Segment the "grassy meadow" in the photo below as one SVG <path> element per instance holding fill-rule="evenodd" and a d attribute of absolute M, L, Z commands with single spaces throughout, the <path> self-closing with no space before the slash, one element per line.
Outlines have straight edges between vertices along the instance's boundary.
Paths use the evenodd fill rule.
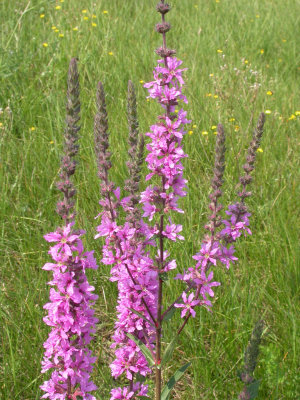
<path fill-rule="evenodd" d="M 184 162 L 189 191 L 182 205 L 186 213 L 176 217 L 176 223 L 182 223 L 185 241 L 172 247 L 180 271 L 188 267 L 201 242 L 208 213 L 207 207 L 214 156 L 215 126 L 222 121 L 227 135 L 227 164 L 223 204 L 229 204 L 235 196 L 236 186 L 252 131 L 260 112 L 266 112 L 265 132 L 258 155 L 252 188 L 253 196 L 248 200 L 253 235 L 239 240 L 236 245 L 239 262 L 229 270 L 215 268 L 215 277 L 223 284 L 215 290 L 213 313 L 200 309 L 195 319 L 190 320 L 175 351 L 174 362 L 164 374 L 165 378 L 190 359 L 194 362 L 174 391 L 172 399 L 187 400 L 236 399 L 243 386 L 236 375 L 243 362 L 243 354 L 255 322 L 262 317 L 266 323 L 256 375 L 261 381 L 259 399 L 295 400 L 300 398 L 299 341 L 299 205 L 299 135 L 300 107 L 299 84 L 299 3 L 295 0 L 169 0 L 174 9 L 166 16 L 173 28 L 167 35 L 168 46 L 177 50 L 177 56 L 184 61 L 188 115 L 192 121 L 184 141 L 184 147 L 189 156 Z M 153 30 L 160 17 L 155 10 L 156 0 L 56 0 L 0 0 L 1 39 L 0 46 L 0 173 L 1 194 L 0 219 L 0 400 L 35 400 L 42 396 L 39 386 L 47 377 L 40 373 L 43 345 L 50 329 L 41 321 L 45 313 L 43 306 L 48 300 L 50 274 L 41 268 L 50 258 L 43 235 L 54 230 L 60 221 L 54 210 L 59 195 L 55 187 L 62 149 L 64 124 L 67 67 L 71 57 L 78 57 L 81 88 L 81 118 L 80 161 L 75 177 L 77 189 L 77 226 L 87 231 L 85 242 L 87 250 L 95 249 L 97 260 L 101 258 L 101 240 L 93 240 L 97 223 L 94 218 L 99 212 L 99 185 L 93 148 L 93 124 L 96 84 L 101 79 L 106 91 L 114 166 L 111 177 L 120 186 L 126 177 L 127 128 L 126 105 L 127 82 L 131 78 L 137 90 L 140 131 L 145 133 L 155 121 L 159 108 L 155 101 L 147 101 L 143 82 L 150 81 L 157 57 L 153 50 L 161 44 L 161 36 Z M 100 298 L 95 306 L 99 321 L 94 351 L 98 358 L 94 372 L 94 380 L 100 389 L 94 394 L 98 400 L 108 400 L 111 388 L 119 385 L 111 379 L 109 367 L 113 354 L 109 347 L 114 325 L 116 298 L 116 284 L 109 282 L 109 269 L 99 263 L 99 270 L 88 275 Z M 164 342 L 169 343 L 181 317 L 177 316 L 165 325 Z M 174 280 L 166 289 L 166 302 L 179 294 L 182 289 Z"/>

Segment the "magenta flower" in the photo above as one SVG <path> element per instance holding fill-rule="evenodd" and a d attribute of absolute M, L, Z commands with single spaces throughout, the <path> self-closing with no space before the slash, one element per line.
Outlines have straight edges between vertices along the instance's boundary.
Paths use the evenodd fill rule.
<path fill-rule="evenodd" d="M 196 315 L 196 311 L 195 313 L 194 307 L 200 304 L 200 300 L 193 300 L 193 299 L 195 295 L 196 294 L 192 293 L 187 297 L 187 295 L 184 291 L 182 295 L 183 303 L 176 303 L 174 306 L 177 308 L 183 308 L 183 310 L 181 312 L 181 318 L 183 318 L 187 313 L 189 314 L 190 313 L 194 318 Z"/>
<path fill-rule="evenodd" d="M 218 242 L 214 242 L 213 245 L 210 241 L 206 243 L 202 243 L 201 247 L 200 252 L 193 256 L 194 260 L 198 260 L 197 266 L 201 265 L 202 267 L 206 267 L 208 263 L 209 262 L 210 262 L 214 265 L 216 265 L 218 258 L 220 253 L 219 244 Z"/>
<path fill-rule="evenodd" d="M 186 68 L 182 69 L 178 69 L 178 68 L 182 63 L 182 61 L 172 57 L 167 57 L 166 60 L 167 64 L 167 68 L 165 67 L 156 67 L 155 70 L 159 73 L 164 75 L 164 83 L 170 83 L 174 78 L 178 80 L 181 86 L 182 84 L 183 86 L 184 82 L 182 78 L 182 71 L 184 71 L 188 69 Z M 160 63 L 164 64 L 164 60 L 162 59 L 163 60 L 158 60 L 158 63 Z"/>
<path fill-rule="evenodd" d="M 225 228 L 219 233 L 224 236 L 227 235 L 233 239 L 234 242 L 238 237 L 240 237 L 243 231 L 245 235 L 247 231 L 250 236 L 252 234 L 250 229 L 246 226 L 250 224 L 249 223 L 248 221 L 242 221 L 236 222 L 236 216 L 232 216 L 230 220 L 231 221 L 223 220 L 222 219 L 223 224 L 224 222 Z"/>
<path fill-rule="evenodd" d="M 71 229 L 74 224 L 74 222 L 68 224 L 63 228 L 58 229 L 56 232 L 52 232 L 44 236 L 45 240 L 49 242 L 57 242 L 57 244 L 50 249 L 49 254 L 51 254 L 55 261 L 61 261 L 66 260 L 72 255 L 72 251 L 77 249 L 74 244 L 78 239 L 81 235 L 85 233 L 84 231 L 80 231 L 76 234 L 71 234 Z"/>
<path fill-rule="evenodd" d="M 146 396 L 148 390 L 148 386 L 139 383 L 135 383 L 137 384 L 134 384 L 132 390 L 130 391 L 129 387 L 119 388 L 113 389 L 111 392 L 112 398 L 111 396 L 110 400 L 129 400 L 133 398 L 133 396 Z"/>
<path fill-rule="evenodd" d="M 231 246 L 228 248 L 224 246 L 223 246 L 221 250 L 220 261 L 224 264 L 225 264 L 227 269 L 229 269 L 230 266 L 230 262 L 235 263 L 233 262 L 239 259 L 232 254 L 236 251 L 235 250 L 233 246 Z"/>
<path fill-rule="evenodd" d="M 170 225 L 166 225 L 165 230 L 161 232 L 164 236 L 173 241 L 176 241 L 177 239 L 182 240 L 184 240 L 184 236 L 177 234 L 182 231 L 182 225 L 178 225 L 174 224 L 171 223 L 171 220 L 168 221 L 170 221 Z"/>

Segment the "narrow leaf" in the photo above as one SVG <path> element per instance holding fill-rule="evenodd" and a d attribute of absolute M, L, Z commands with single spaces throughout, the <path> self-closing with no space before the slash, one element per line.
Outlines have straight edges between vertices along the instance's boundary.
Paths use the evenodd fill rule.
<path fill-rule="evenodd" d="M 176 371 L 174 375 L 170 378 L 168 382 L 163 389 L 161 395 L 161 400 L 168 400 L 170 395 L 171 391 L 175 385 L 180 379 L 186 370 L 191 364 L 191 362 L 189 362 L 183 366 Z"/>
<path fill-rule="evenodd" d="M 177 341 L 178 339 L 178 335 L 175 335 L 171 342 L 168 345 L 162 357 L 162 365 L 166 365 L 171 358 Z"/>
<path fill-rule="evenodd" d="M 139 312 L 135 310 L 132 308 L 127 308 L 131 311 L 137 315 L 148 323 L 154 328 L 155 328 L 155 326 L 149 319 Z"/>
<path fill-rule="evenodd" d="M 136 343 L 142 353 L 145 357 L 149 365 L 151 366 L 155 365 L 155 361 L 153 359 L 151 352 L 142 341 L 141 341 L 130 333 L 126 333 L 127 337 Z"/>
<path fill-rule="evenodd" d="M 165 315 L 163 319 L 163 321 L 168 321 L 172 318 L 175 313 L 176 309 L 175 307 L 172 307 Z"/>
<path fill-rule="evenodd" d="M 259 380 L 256 380 L 247 386 L 247 391 L 249 395 L 250 395 L 249 400 L 255 399 L 258 395 L 259 386 L 260 382 Z"/>

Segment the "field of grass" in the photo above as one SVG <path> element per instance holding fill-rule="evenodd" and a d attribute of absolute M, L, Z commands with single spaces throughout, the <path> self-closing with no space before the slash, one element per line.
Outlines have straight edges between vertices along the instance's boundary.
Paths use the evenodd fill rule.
<path fill-rule="evenodd" d="M 187 110 L 192 122 L 184 141 L 185 150 L 190 156 L 185 161 L 185 176 L 189 181 L 189 190 L 183 204 L 186 213 L 177 218 L 184 227 L 185 243 L 172 246 L 180 271 L 187 267 L 186 259 L 196 252 L 201 242 L 207 217 L 208 194 L 214 156 L 215 136 L 211 127 L 222 121 L 227 135 L 227 164 L 223 203 L 228 204 L 234 195 L 238 178 L 254 124 L 261 110 L 266 112 L 265 131 L 257 161 L 250 205 L 252 235 L 237 242 L 238 263 L 229 271 L 218 269 L 214 276 L 223 283 L 217 290 L 212 315 L 203 308 L 188 325 L 175 352 L 174 364 L 165 376 L 189 360 L 194 362 L 173 393 L 173 399 L 188 400 L 235 399 L 242 388 L 236 373 L 243 363 L 243 353 L 255 322 L 263 317 L 266 324 L 256 375 L 261 381 L 259 399 L 278 399 L 295 400 L 300 398 L 299 342 L 299 220 L 299 123 L 300 117 L 299 76 L 299 4 L 296 0 L 169 0 L 174 9 L 167 16 L 173 27 L 166 37 L 169 47 L 176 48 L 178 57 L 184 60 L 187 84 L 185 92 L 189 100 Z M 38 400 L 42 394 L 39 388 L 45 378 L 40 372 L 43 346 L 49 331 L 42 319 L 49 292 L 49 274 L 41 268 L 49 259 L 43 235 L 53 230 L 60 222 L 54 211 L 58 193 L 55 187 L 62 148 L 67 68 L 71 57 L 79 57 L 82 111 L 81 118 L 80 162 L 76 175 L 78 217 L 77 225 L 86 230 L 86 249 L 95 249 L 98 261 L 101 256 L 101 240 L 93 241 L 98 211 L 99 187 L 93 150 L 93 121 L 97 80 L 102 80 L 106 91 L 114 166 L 112 177 L 120 186 L 126 177 L 126 143 L 127 139 L 126 96 L 128 78 L 133 81 L 137 89 L 140 130 L 145 133 L 155 120 L 159 107 L 153 102 L 148 102 L 142 83 L 149 80 L 156 62 L 155 48 L 160 46 L 161 37 L 154 30 L 154 24 L 159 21 L 154 0 L 56 0 L 1 0 L 0 5 L 1 38 L 0 47 L 0 172 L 1 181 L 0 232 L 0 286 L 0 400 Z M 98 357 L 93 379 L 98 386 L 97 400 L 108 399 L 111 388 L 115 386 L 108 366 L 113 357 L 109 347 L 115 317 L 116 287 L 109 280 L 109 269 L 101 264 L 98 271 L 88 276 L 100 297 L 95 308 L 100 321 L 93 350 Z M 165 342 L 169 342 L 180 317 L 165 326 Z M 166 301 L 182 291 L 175 282 L 170 285 Z"/>

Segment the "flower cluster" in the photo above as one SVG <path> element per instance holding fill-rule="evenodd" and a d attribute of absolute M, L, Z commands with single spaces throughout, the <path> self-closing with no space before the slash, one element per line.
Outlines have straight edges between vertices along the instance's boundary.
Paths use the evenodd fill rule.
<path fill-rule="evenodd" d="M 213 287 L 220 286 L 219 282 L 213 281 L 213 271 L 208 271 L 212 266 L 216 266 L 218 262 L 225 265 L 228 270 L 230 266 L 230 263 L 234 263 L 238 258 L 234 256 L 235 249 L 233 245 L 228 246 L 243 234 L 242 233 L 251 235 L 250 229 L 248 228 L 249 222 L 248 218 L 251 214 L 247 212 L 245 206 L 238 203 L 228 206 L 226 213 L 230 218 L 229 220 L 225 219 L 221 221 L 226 227 L 219 232 L 203 241 L 199 252 L 192 257 L 197 261 L 196 266 L 188 268 L 188 271 L 183 274 L 178 274 L 176 278 L 186 282 L 190 288 L 195 288 L 195 294 L 191 293 L 187 301 L 186 292 L 183 292 L 182 297 L 183 302 L 175 304 L 175 307 L 183 307 L 181 318 L 190 314 L 195 317 L 194 306 L 203 305 L 209 308 L 212 304 L 208 297 L 214 297 Z M 196 296 L 195 300 L 191 301 Z"/>
<path fill-rule="evenodd" d="M 145 191 L 141 193 L 141 200 L 144 212 L 143 216 L 152 220 L 155 214 L 160 214 L 167 213 L 172 210 L 182 213 L 183 211 L 178 207 L 178 198 L 185 196 L 185 187 L 187 181 L 183 178 L 183 166 L 181 160 L 187 156 L 182 149 L 182 140 L 183 136 L 186 132 L 183 128 L 185 124 L 190 123 L 186 118 L 186 112 L 182 109 L 176 111 L 176 107 L 181 99 L 187 104 L 187 99 L 182 93 L 182 86 L 184 83 L 182 76 L 182 72 L 186 69 L 180 69 L 181 61 L 174 57 L 167 57 L 158 61 L 158 65 L 153 72 L 154 80 L 144 85 L 149 91 L 149 97 L 156 99 L 166 111 L 163 115 L 159 116 L 159 122 L 150 128 L 151 132 L 145 134 L 150 137 L 151 142 L 145 146 L 149 152 L 146 159 L 150 172 L 145 179 L 149 180 L 153 177 L 160 177 L 162 185 L 151 185 L 147 187 Z M 175 226 L 170 221 L 170 225 L 165 228 L 165 232 L 173 233 L 172 240 L 176 240 L 176 232 L 181 231 L 181 226 Z M 178 239 L 184 239 L 181 235 Z"/>
<path fill-rule="evenodd" d="M 115 348 L 115 359 L 110 365 L 113 377 L 116 378 L 125 373 L 127 379 L 133 383 L 135 373 L 145 376 L 151 372 L 146 360 L 136 344 L 125 333 L 130 333 L 152 349 L 155 337 L 154 335 L 153 322 L 155 315 L 157 296 L 157 273 L 153 268 L 153 262 L 145 250 L 145 244 L 142 239 L 146 234 L 149 238 L 152 234 L 147 231 L 147 226 L 143 224 L 135 225 L 126 221 L 123 226 L 116 223 L 113 218 L 109 218 L 104 210 L 101 215 L 101 223 L 97 228 L 98 233 L 95 238 L 103 236 L 105 240 L 103 251 L 102 263 L 106 265 L 112 265 L 111 272 L 111 281 L 117 281 L 118 287 L 117 319 L 115 325 L 112 348 Z M 111 393 L 111 400 L 118 399 L 129 399 L 135 394 L 144 395 L 147 391 L 147 386 L 134 385 L 130 388 L 122 388 L 113 389 Z M 127 199 L 120 200 L 120 193 L 117 188 L 114 192 L 117 201 L 111 201 L 110 204 L 121 205 L 127 210 Z M 115 209 L 109 214 L 117 217 L 117 210 Z"/>
<path fill-rule="evenodd" d="M 91 352 L 87 347 L 92 339 L 91 334 L 95 333 L 95 324 L 97 320 L 94 316 L 94 312 L 91 308 L 98 296 L 93 293 L 94 287 L 89 285 L 85 273 L 86 268 L 96 269 L 97 265 L 92 252 L 85 252 L 80 238 L 85 231 L 72 231 L 73 221 L 64 228 L 43 236 L 47 241 L 57 243 L 48 251 L 55 263 L 46 263 L 42 269 L 53 272 L 53 278 L 48 284 L 55 287 L 50 289 L 50 302 L 43 307 L 48 310 L 48 314 L 43 320 L 52 330 L 44 344 L 45 352 L 42 367 L 43 373 L 50 369 L 54 369 L 50 379 L 40 387 L 46 393 L 41 397 L 55 400 L 76 399 L 76 396 L 80 396 L 85 400 L 96 400 L 89 392 L 98 388 L 89 380 L 96 358 L 91 356 Z"/>

